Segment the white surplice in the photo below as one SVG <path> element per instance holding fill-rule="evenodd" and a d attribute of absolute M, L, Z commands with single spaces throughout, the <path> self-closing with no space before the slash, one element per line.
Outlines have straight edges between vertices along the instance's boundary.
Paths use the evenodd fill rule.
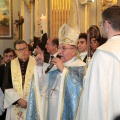
<path fill-rule="evenodd" d="M 89 65 L 89 66 L 86 77 L 85 76 L 84 83 L 84 89 L 80 100 L 79 113 L 77 116 L 77 119 L 80 120 L 113 120 L 116 116 L 120 115 L 120 36 L 114 36 L 108 40 L 104 45 L 100 46 L 96 52 L 95 52 L 93 57 Z"/>
<path fill-rule="evenodd" d="M 13 88 L 9 89 L 5 89 L 4 107 L 6 110 L 7 108 L 6 116 L 6 120 L 25 120 L 26 116 L 26 113 L 27 109 L 23 108 L 22 108 L 17 104 L 13 105 L 13 103 L 14 103 L 21 98 L 27 101 L 28 100 L 29 92 L 30 85 L 32 76 L 36 62 L 34 58 L 30 56 L 29 59 L 26 71 L 25 78 L 24 88 L 22 88 L 22 78 L 20 64 L 18 58 L 15 58 L 15 59 L 11 61 L 11 69 L 10 67 L 11 71 L 12 81 Z"/>
<path fill-rule="evenodd" d="M 4 110 L 4 107 L 3 109 L 4 105 L 4 95 L 1 89 L 0 87 L 0 114 L 1 116 Z"/>
<path fill-rule="evenodd" d="M 62 73 L 60 72 L 57 73 L 57 76 L 55 81 L 53 81 L 53 84 L 51 84 L 49 76 L 49 74 L 44 74 L 44 72 L 46 69 L 48 65 L 44 63 L 43 66 L 44 67 L 38 66 L 36 66 L 36 68 L 34 72 L 34 79 L 33 77 L 35 95 L 38 118 L 36 119 L 45 120 L 60 120 L 61 115 L 60 115 L 62 107 L 63 95 L 64 85 L 65 81 L 65 77 L 67 69 L 65 67 Z M 73 59 L 69 61 L 64 64 L 66 66 L 76 66 L 80 67 L 81 66 L 86 66 L 84 65 L 86 64 L 79 60 L 74 61 L 74 57 Z M 26 120 L 29 120 L 31 117 L 35 117 L 30 114 L 29 116 L 29 112 L 28 112 L 28 116 Z M 49 71 L 53 71 L 57 69 L 55 66 Z M 55 89 L 55 91 L 52 90 Z M 29 98 L 30 100 L 32 99 L 30 98 Z M 30 94 L 32 94 L 31 92 Z M 48 98 L 49 96 L 49 100 Z M 30 101 L 29 103 L 31 103 Z M 42 77 L 43 76 L 45 77 Z M 54 76 L 53 77 L 54 79 Z"/>
<path fill-rule="evenodd" d="M 62 105 L 64 90 L 65 84 L 65 78 L 67 70 L 68 69 L 64 68 L 63 72 L 59 74 L 58 74 L 57 78 L 52 87 L 52 89 L 48 87 L 49 86 L 51 85 L 49 85 L 47 86 L 48 82 L 45 83 L 43 87 L 43 89 L 41 92 L 41 96 L 44 92 L 45 93 L 44 91 L 48 92 L 51 91 L 50 93 L 48 105 L 48 116 L 47 120 L 60 120 L 61 118 L 60 119 L 61 115 Z M 78 59 L 74 61 L 74 57 L 73 59 L 65 63 L 64 62 L 64 66 L 67 66 L 65 67 L 70 66 L 68 67 L 76 66 L 80 67 L 81 66 L 85 66 L 85 63 L 79 60 Z M 53 89 L 55 88 L 55 92 L 51 90 Z M 46 88 L 44 88 L 45 85 Z"/>

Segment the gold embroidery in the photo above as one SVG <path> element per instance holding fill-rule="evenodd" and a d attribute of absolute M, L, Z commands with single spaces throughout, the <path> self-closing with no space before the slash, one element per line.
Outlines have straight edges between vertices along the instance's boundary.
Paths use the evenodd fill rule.
<path fill-rule="evenodd" d="M 15 59 L 11 61 L 11 67 L 12 81 L 14 90 L 20 95 L 20 97 L 27 100 L 27 97 L 29 93 L 30 85 L 32 76 L 34 69 L 36 63 L 34 58 L 30 57 L 29 60 L 26 72 L 25 79 L 24 87 L 22 87 L 22 76 L 20 66 L 18 59 L 18 58 Z M 16 118 L 16 120 L 21 120 L 25 119 L 26 115 L 26 109 L 20 107 L 16 104 L 14 107 L 15 114 Z"/>

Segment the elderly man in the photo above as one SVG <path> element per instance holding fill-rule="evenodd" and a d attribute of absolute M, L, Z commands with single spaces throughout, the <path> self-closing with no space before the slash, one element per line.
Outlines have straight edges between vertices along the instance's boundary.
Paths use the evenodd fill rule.
<path fill-rule="evenodd" d="M 46 67 L 45 63 L 42 63 L 43 59 L 43 58 L 42 54 L 36 57 L 37 63 L 36 70 L 34 73 L 34 78 L 32 82 L 30 93 L 28 109 L 27 116 L 27 120 L 31 119 L 34 120 L 62 120 L 60 119 L 67 120 L 71 120 L 75 119 L 78 107 L 78 103 L 82 89 L 82 81 L 84 74 L 84 69 L 85 63 L 84 63 L 76 57 L 77 49 L 77 42 L 79 34 L 79 32 L 75 29 L 70 28 L 67 24 L 63 24 L 59 31 L 59 42 L 58 53 L 61 57 L 62 58 L 57 58 L 57 57 L 52 59 L 52 64 L 54 64 L 53 68 L 46 74 L 45 73 Z M 43 87 L 40 87 L 42 82 L 41 79 L 44 81 Z"/>
<path fill-rule="evenodd" d="M 89 65 L 84 85 L 84 90 L 81 97 L 80 105 L 79 109 L 79 113 L 78 115 L 80 120 L 113 120 L 116 116 L 120 115 L 120 6 L 111 6 L 102 12 L 103 29 L 104 36 L 106 32 L 106 34 L 108 38 L 108 41 L 97 49 L 93 56 L 93 57 Z"/>
<path fill-rule="evenodd" d="M 31 80 L 32 75 L 34 70 L 34 66 L 36 65 L 36 62 L 34 58 L 30 56 L 29 55 L 28 47 L 26 42 L 22 40 L 17 40 L 14 45 L 15 51 L 17 55 L 18 56 L 6 65 L 5 74 L 3 83 L 2 88 L 5 92 L 5 96 L 4 107 L 7 108 L 6 120 L 25 120 L 26 116 L 27 101 L 29 93 L 29 91 Z"/>

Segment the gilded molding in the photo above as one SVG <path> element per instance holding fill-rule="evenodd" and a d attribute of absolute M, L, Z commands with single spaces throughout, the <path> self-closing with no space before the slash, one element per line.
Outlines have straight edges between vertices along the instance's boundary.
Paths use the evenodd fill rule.
<path fill-rule="evenodd" d="M 103 0 L 101 1 L 102 5 L 102 11 L 107 8 L 113 5 L 117 4 L 118 1 L 116 0 Z"/>

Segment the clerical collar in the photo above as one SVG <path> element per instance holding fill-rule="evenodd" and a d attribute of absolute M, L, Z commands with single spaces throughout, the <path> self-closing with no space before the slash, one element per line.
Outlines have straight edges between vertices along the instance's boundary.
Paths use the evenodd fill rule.
<path fill-rule="evenodd" d="M 64 62 L 64 66 L 67 66 L 71 64 L 69 63 L 73 63 L 71 62 L 75 61 L 76 57 L 75 57 L 70 60 L 66 62 Z"/>
<path fill-rule="evenodd" d="M 30 59 L 24 60 L 22 60 L 18 58 L 19 62 L 28 62 L 29 60 Z"/>

